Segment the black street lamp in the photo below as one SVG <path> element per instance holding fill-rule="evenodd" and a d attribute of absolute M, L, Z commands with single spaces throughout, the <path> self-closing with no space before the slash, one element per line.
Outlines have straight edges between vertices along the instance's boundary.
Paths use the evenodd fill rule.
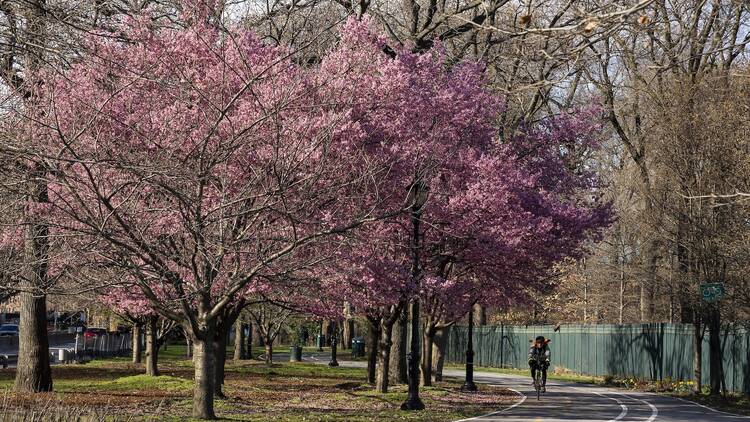
<path fill-rule="evenodd" d="M 419 379 L 420 339 L 419 327 L 420 323 L 419 298 L 415 297 L 411 301 L 410 305 L 411 321 L 411 332 L 410 351 L 408 355 L 407 364 L 408 393 L 407 398 L 401 405 L 401 410 L 423 410 L 425 407 L 419 396 Z M 419 178 L 410 188 L 411 215 L 412 229 L 411 243 L 412 261 L 412 282 L 418 287 L 421 277 L 420 258 L 420 229 L 421 215 L 428 196 L 428 189 Z"/>
<path fill-rule="evenodd" d="M 331 338 L 331 360 L 328 365 L 328 366 L 333 367 L 337 367 L 340 365 L 337 361 L 337 337 L 335 329 L 334 330 L 334 334 Z"/>
<path fill-rule="evenodd" d="M 473 329 L 474 325 L 473 318 L 473 310 L 474 306 L 472 305 L 468 314 L 468 340 L 466 354 L 465 382 L 462 387 L 463 392 L 464 391 L 472 392 L 477 391 L 477 387 L 473 380 L 473 359 L 474 355 L 473 346 Z"/>

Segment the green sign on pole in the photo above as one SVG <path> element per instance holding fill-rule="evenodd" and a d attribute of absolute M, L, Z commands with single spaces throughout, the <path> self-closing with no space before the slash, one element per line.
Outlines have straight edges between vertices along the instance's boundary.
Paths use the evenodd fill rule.
<path fill-rule="evenodd" d="M 724 298 L 725 292 L 723 283 L 702 283 L 700 286 L 702 300 L 709 303 L 713 303 Z"/>

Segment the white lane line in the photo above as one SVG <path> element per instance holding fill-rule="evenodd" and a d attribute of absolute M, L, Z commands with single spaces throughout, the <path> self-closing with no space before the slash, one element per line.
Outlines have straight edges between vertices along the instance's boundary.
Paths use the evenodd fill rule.
<path fill-rule="evenodd" d="M 612 419 L 606 422 L 614 422 L 618 421 L 622 419 L 627 415 L 628 411 L 628 407 L 618 399 L 614 398 L 611 398 L 597 392 L 594 392 L 597 394 L 603 397 L 609 398 L 615 400 L 621 407 L 621 411 L 619 415 L 613 419 Z"/>
<path fill-rule="evenodd" d="M 613 392 L 613 394 L 617 394 L 631 399 L 639 401 L 646 404 L 650 408 L 652 412 L 650 417 L 645 421 L 643 422 L 652 422 L 657 418 L 658 414 L 658 409 L 656 406 L 649 402 L 645 400 L 628 395 L 624 393 L 617 392 Z"/>
<path fill-rule="evenodd" d="M 616 422 L 623 419 L 627 415 L 628 411 L 628 407 L 618 399 L 613 397 L 610 397 L 596 391 L 584 389 L 582 388 L 570 386 L 571 388 L 589 393 L 593 393 L 600 396 L 614 401 L 620 405 L 621 411 L 619 415 L 613 419 L 608 420 L 605 422 Z"/>
<path fill-rule="evenodd" d="M 509 390 L 517 394 L 521 397 L 519 401 L 512 405 L 508 407 L 498 411 L 493 412 L 483 415 L 470 418 L 463 419 L 453 422 L 463 422 L 467 421 L 480 420 L 486 418 L 491 417 L 510 410 L 524 403 L 527 398 L 527 396 L 517 390 L 511 388 L 505 387 Z M 502 385 L 488 384 L 492 386 L 503 387 Z"/>
<path fill-rule="evenodd" d="M 677 397 L 671 397 L 671 398 L 687 403 L 691 404 L 713 412 L 725 415 L 730 417 L 746 419 L 750 419 L 750 416 L 737 414 L 732 413 L 718 410 L 701 404 L 693 401 Z"/>

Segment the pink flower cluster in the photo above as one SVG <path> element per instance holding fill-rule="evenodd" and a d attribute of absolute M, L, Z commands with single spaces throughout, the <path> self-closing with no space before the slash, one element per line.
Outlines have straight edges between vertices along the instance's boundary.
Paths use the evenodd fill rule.
<path fill-rule="evenodd" d="M 529 284 L 536 285 L 557 261 L 580 254 L 582 242 L 608 222 L 608 209 L 590 198 L 598 186 L 594 173 L 570 165 L 586 149 L 595 147 L 598 128 L 590 110 L 582 110 L 529 127 L 507 145 L 497 142 L 497 117 L 505 105 L 486 85 L 481 64 L 465 62 L 449 66 L 440 47 L 416 55 L 406 47 L 386 48 L 386 39 L 371 30 L 369 19 L 348 21 L 341 29 L 341 41 L 317 66 L 306 68 L 294 63 L 292 52 L 266 45 L 246 29 L 218 30 L 207 21 L 208 10 L 198 10 L 186 27 L 154 27 L 148 16 L 127 20 L 117 31 L 129 41 L 92 35 L 86 57 L 63 75 L 48 75 L 34 96 L 37 107 L 27 110 L 22 125 L 40 151 L 59 158 L 49 188 L 51 206 L 29 211 L 53 218 L 91 247 L 81 258 L 115 268 L 133 283 L 105 291 L 107 304 L 139 314 L 155 311 L 168 315 L 181 312 L 176 303 L 213 315 L 243 297 L 260 296 L 289 301 L 303 311 L 331 316 L 345 300 L 370 314 L 417 294 L 430 299 L 430 310 L 452 319 L 477 301 L 503 304 L 523 297 Z M 410 189 L 418 181 L 430 190 L 422 215 L 424 277 L 415 283 L 410 274 L 410 221 L 407 209 Z"/>

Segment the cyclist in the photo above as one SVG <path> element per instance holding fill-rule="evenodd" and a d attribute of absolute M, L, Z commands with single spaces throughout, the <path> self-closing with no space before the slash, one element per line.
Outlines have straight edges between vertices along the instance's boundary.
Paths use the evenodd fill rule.
<path fill-rule="evenodd" d="M 547 344 L 551 341 L 542 336 L 538 336 L 533 343 L 528 352 L 528 362 L 530 367 L 532 380 L 532 386 L 535 379 L 537 369 L 542 371 L 542 387 L 541 385 L 542 392 L 546 392 L 546 386 L 547 370 L 550 364 L 550 350 Z"/>

